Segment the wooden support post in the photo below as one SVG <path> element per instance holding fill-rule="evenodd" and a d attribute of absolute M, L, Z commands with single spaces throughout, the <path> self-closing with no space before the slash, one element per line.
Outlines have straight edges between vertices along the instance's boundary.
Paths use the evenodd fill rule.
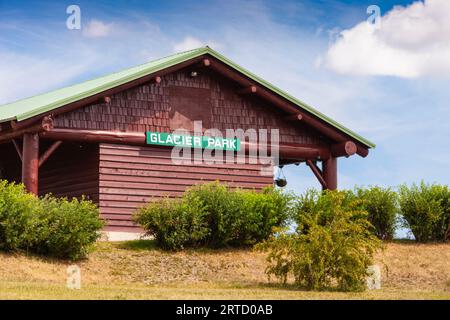
<path fill-rule="evenodd" d="M 49 147 L 39 159 L 39 167 L 41 167 L 48 159 L 58 148 L 62 143 L 62 141 L 56 141 Z"/>
<path fill-rule="evenodd" d="M 336 190 L 337 188 L 337 158 L 333 157 L 331 157 L 322 162 L 323 166 L 322 173 L 323 171 L 323 177 L 327 186 L 327 189 L 332 190 Z"/>
<path fill-rule="evenodd" d="M 23 158 L 22 165 L 22 181 L 29 192 L 38 195 L 38 179 L 39 157 L 39 135 L 36 133 L 25 133 L 23 137 L 23 150 L 22 154 Z"/>

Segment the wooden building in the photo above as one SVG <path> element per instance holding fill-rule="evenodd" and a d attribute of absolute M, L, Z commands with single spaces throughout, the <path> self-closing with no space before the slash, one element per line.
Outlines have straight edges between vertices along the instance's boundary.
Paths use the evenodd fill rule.
<path fill-rule="evenodd" d="M 147 143 L 146 134 L 150 132 L 170 134 L 179 128 L 192 129 L 193 121 L 202 121 L 203 128 L 232 129 L 279 130 L 279 156 L 281 164 L 306 163 L 316 176 L 323 188 L 337 189 L 337 158 L 357 155 L 366 157 L 373 144 L 360 136 L 234 63 L 210 48 L 205 47 L 174 55 L 103 77 L 9 104 L 0 107 L 0 178 L 24 183 L 28 191 L 41 195 L 51 193 L 57 196 L 78 197 L 84 195 L 98 204 L 102 215 L 107 221 L 109 230 L 134 230 L 130 216 L 136 207 L 156 197 L 180 195 L 186 187 L 204 181 L 218 180 L 244 188 L 259 189 L 273 183 L 273 175 L 260 175 L 262 163 L 197 163 L 189 165 L 174 164 L 171 158 L 171 148 Z M 243 148 L 248 148 L 247 141 L 242 141 Z"/>

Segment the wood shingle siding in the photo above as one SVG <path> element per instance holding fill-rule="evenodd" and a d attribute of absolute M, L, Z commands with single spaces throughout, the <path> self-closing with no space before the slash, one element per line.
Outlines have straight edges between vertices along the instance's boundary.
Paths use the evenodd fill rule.
<path fill-rule="evenodd" d="M 237 86 L 229 80 L 206 72 L 194 78 L 187 76 L 186 70 L 164 76 L 160 84 L 146 84 L 111 96 L 110 104 L 101 103 L 78 109 L 55 117 L 55 127 L 79 129 L 126 131 L 137 132 L 151 131 L 156 132 L 169 132 L 181 127 L 191 130 L 189 122 L 196 120 L 202 120 L 204 128 L 216 128 L 222 131 L 226 129 L 280 129 L 280 143 L 294 143 L 325 146 L 330 142 L 313 129 L 303 124 L 285 121 L 283 113 L 274 106 L 259 99 L 237 94 Z"/>

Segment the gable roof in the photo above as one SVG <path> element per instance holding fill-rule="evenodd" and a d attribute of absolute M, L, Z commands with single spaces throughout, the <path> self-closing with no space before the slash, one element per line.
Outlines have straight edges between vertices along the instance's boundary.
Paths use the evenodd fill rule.
<path fill-rule="evenodd" d="M 298 107 L 308 112 L 363 144 L 370 148 L 374 148 L 375 144 L 340 124 L 308 105 L 292 96 L 240 66 L 225 57 L 207 46 L 172 55 L 111 74 L 77 84 L 0 106 L 0 123 L 12 120 L 22 121 L 94 95 L 129 82 L 189 60 L 203 55 L 208 54 L 219 60 L 247 77 L 279 95 L 291 102 Z"/>

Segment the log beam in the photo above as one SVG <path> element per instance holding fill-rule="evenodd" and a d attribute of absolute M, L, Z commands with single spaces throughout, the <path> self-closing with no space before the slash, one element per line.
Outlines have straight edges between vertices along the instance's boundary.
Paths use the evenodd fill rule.
<path fill-rule="evenodd" d="M 332 190 L 336 190 L 337 188 L 337 158 L 333 157 L 328 158 L 330 159 L 325 160 L 322 162 L 323 166 L 322 170 L 323 174 L 323 177 L 327 186 L 327 189 Z"/>
<path fill-rule="evenodd" d="M 120 132 L 93 130 L 60 129 L 56 128 L 50 131 L 45 131 L 40 134 L 41 138 L 54 140 L 99 143 L 114 143 L 123 144 L 146 145 L 146 134 L 143 132 Z M 316 147 L 297 144 L 281 144 L 279 147 L 280 158 L 301 160 L 308 159 L 326 159 L 330 157 L 330 152 L 325 148 Z M 241 145 L 247 152 L 252 148 L 256 148 L 258 147 L 242 140 Z M 270 149 L 268 146 L 266 150 Z"/>
<path fill-rule="evenodd" d="M 157 76 L 150 82 L 156 84 L 160 84 L 162 80 L 163 79 L 159 76 Z"/>
<path fill-rule="evenodd" d="M 109 104 L 111 103 L 111 97 L 107 96 L 104 96 L 106 97 L 102 97 L 100 100 L 100 103 L 104 103 Z"/>
<path fill-rule="evenodd" d="M 357 147 L 355 143 L 351 141 L 348 141 L 337 144 L 331 146 L 331 154 L 335 157 L 341 157 L 343 156 L 348 157 L 354 155 L 357 151 Z"/>
<path fill-rule="evenodd" d="M 313 173 L 319 181 L 322 186 L 322 189 L 328 189 L 327 183 L 324 178 L 322 172 L 312 160 L 307 160 L 306 162 L 308 166 L 309 166 Z"/>
<path fill-rule="evenodd" d="M 22 136 L 27 133 L 38 133 L 44 131 L 48 131 L 52 129 L 53 127 L 53 121 L 51 117 L 44 117 L 37 123 L 29 127 L 22 128 L 16 129 L 12 131 L 7 133 L 3 133 L 0 137 L 0 143 L 8 142 L 13 139 L 15 139 Z"/>
<path fill-rule="evenodd" d="M 303 118 L 304 117 L 300 114 L 292 114 L 294 115 L 290 115 L 284 118 L 286 122 L 287 121 L 293 121 L 293 122 L 297 121 L 301 121 Z"/>
<path fill-rule="evenodd" d="M 212 64 L 211 63 L 210 59 L 206 59 L 206 58 L 202 60 L 198 65 L 198 66 L 203 67 L 208 67 Z"/>
<path fill-rule="evenodd" d="M 127 144 L 146 145 L 146 134 L 143 132 L 122 132 L 114 131 L 92 130 L 84 130 L 64 129 L 60 129 L 56 128 L 50 131 L 40 133 L 41 138 L 54 140 L 69 141 L 85 142 L 92 143 L 102 143 L 100 142 L 109 143 Z"/>
<path fill-rule="evenodd" d="M 36 133 L 25 133 L 23 137 L 23 149 L 22 156 L 23 154 L 22 169 L 22 182 L 25 186 L 28 192 L 38 195 L 38 180 L 39 158 L 39 135 Z"/>
<path fill-rule="evenodd" d="M 257 91 L 257 87 L 252 85 L 253 86 L 249 86 L 244 88 L 237 91 L 237 93 L 242 95 L 247 94 L 255 94 Z"/>
<path fill-rule="evenodd" d="M 62 141 L 56 141 L 49 147 L 39 159 L 39 167 L 41 167 L 48 159 L 59 147 L 62 143 Z"/>

